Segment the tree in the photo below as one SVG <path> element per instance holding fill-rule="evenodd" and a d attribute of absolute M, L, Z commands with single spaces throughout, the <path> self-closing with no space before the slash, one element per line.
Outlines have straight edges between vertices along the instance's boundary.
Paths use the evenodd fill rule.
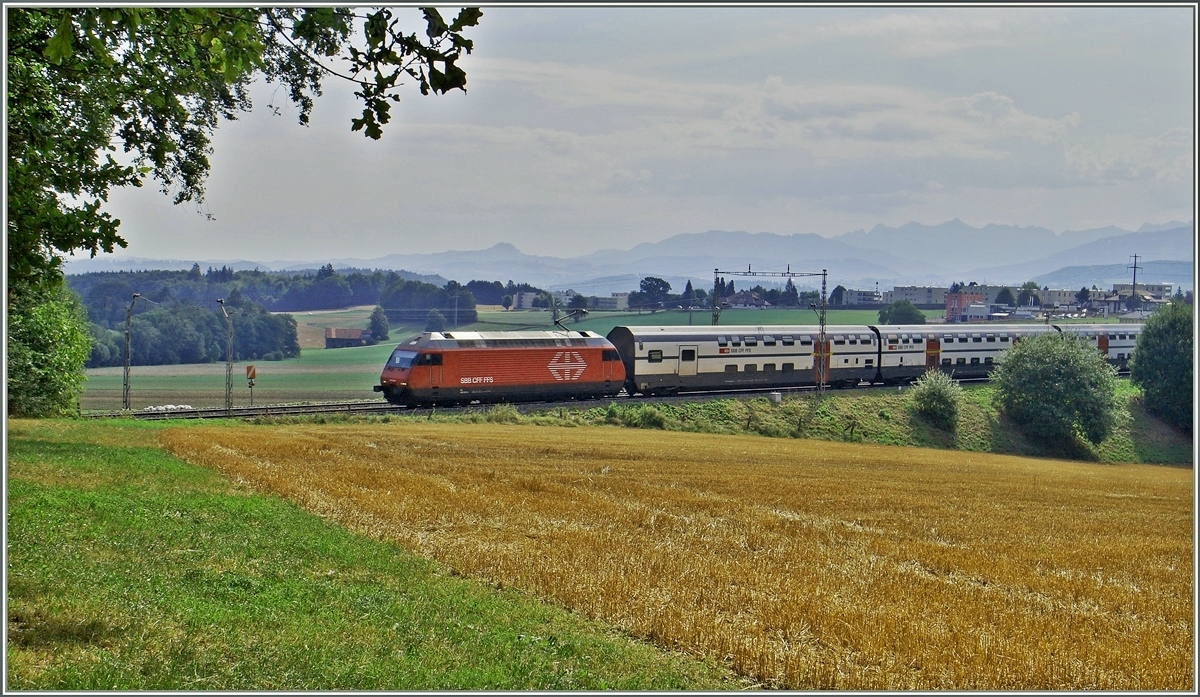
<path fill-rule="evenodd" d="M 12 8 L 6 13 L 7 89 L 8 278 L 10 295 L 55 287 L 64 253 L 85 249 L 93 255 L 126 245 L 118 233 L 119 222 L 102 208 L 113 188 L 139 186 L 151 175 L 177 203 L 202 200 L 209 167 L 210 137 L 218 122 L 250 109 L 249 86 L 260 77 L 282 85 L 299 110 L 299 122 L 306 124 L 324 78 L 332 75 L 353 81 L 364 106 L 361 117 L 352 120 L 351 129 L 378 140 L 405 75 L 415 81 L 423 94 L 466 88 L 466 74 L 455 62 L 474 47 L 460 32 L 477 24 L 482 12 L 466 7 L 449 25 L 435 9 L 423 9 L 427 27 L 423 37 L 402 32 L 390 8 L 377 8 L 360 17 L 348 8 L 173 7 L 93 8 L 47 6 Z M 341 53 L 350 64 L 345 70 L 332 61 Z M 127 154 L 124 163 L 109 155 L 119 147 Z"/>
<path fill-rule="evenodd" d="M 1179 301 L 1173 301 L 1150 317 L 1139 334 L 1130 365 L 1131 381 L 1142 389 L 1146 410 L 1162 418 L 1176 428 L 1190 433 L 1193 429 L 1193 410 L 1192 393 L 1194 369 L 1193 358 L 1193 335 L 1194 319 L 1191 306 Z"/>
<path fill-rule="evenodd" d="M 502 298 L 501 304 L 506 311 L 511 308 L 513 304 L 513 295 L 504 295 Z"/>
<path fill-rule="evenodd" d="M 780 296 L 780 303 L 787 306 L 794 306 L 799 304 L 799 296 L 798 291 L 792 279 L 788 278 L 783 291 Z"/>
<path fill-rule="evenodd" d="M 682 299 L 690 302 L 695 300 L 695 291 L 692 284 L 690 279 L 688 279 L 684 291 L 682 295 Z"/>
<path fill-rule="evenodd" d="M 574 294 L 568 304 L 568 309 L 587 309 L 589 303 L 586 297 L 579 294 Z"/>
<path fill-rule="evenodd" d="M 446 326 L 446 318 L 442 313 L 435 309 L 431 309 L 428 314 L 425 329 L 428 332 L 441 332 L 445 330 Z"/>
<path fill-rule="evenodd" d="M 373 310 L 369 319 L 369 330 L 374 340 L 379 341 L 386 341 L 389 337 L 390 329 L 387 317 L 382 307 L 377 305 Z"/>
<path fill-rule="evenodd" d="M 1118 401 L 1115 392 L 1117 381 L 1116 371 L 1095 348 L 1076 335 L 1064 332 L 1049 332 L 1024 339 L 1005 352 L 993 374 L 997 406 L 1029 436 L 1047 441 L 1072 442 L 1078 436 L 1092 443 L 1099 443 L 1109 436 L 1117 421 Z"/>
<path fill-rule="evenodd" d="M 655 277 L 644 277 L 640 283 L 640 291 L 644 296 L 647 303 L 659 303 L 666 300 L 672 285 L 663 279 Z"/>
<path fill-rule="evenodd" d="M 1029 281 L 1023 284 L 1017 297 L 1017 306 L 1041 305 L 1041 299 L 1038 293 L 1040 289 L 1037 283 L 1033 281 Z"/>
<path fill-rule="evenodd" d="M 879 310 L 879 320 L 881 324 L 905 325 L 910 324 L 925 324 L 926 319 L 923 313 L 908 300 L 899 300 Z"/>
<path fill-rule="evenodd" d="M 995 299 L 995 303 L 1000 305 L 1013 306 L 1017 304 L 1011 289 L 1005 286 L 997 295 Z"/>
<path fill-rule="evenodd" d="M 1091 295 L 1089 289 L 1084 285 L 1076 295 L 1075 298 L 1077 305 L 1081 307 L 1088 305 L 1090 303 Z"/>
<path fill-rule="evenodd" d="M 363 104 L 362 116 L 351 120 L 350 129 L 379 140 L 405 75 L 414 80 L 423 94 L 466 88 L 466 74 L 455 63 L 474 46 L 461 32 L 483 16 L 478 8 L 464 8 L 449 25 L 434 8 L 424 9 L 425 38 L 402 32 L 389 7 L 375 9 L 358 18 L 350 8 L 146 7 L 32 7 L 6 10 L 7 294 L 11 320 L 40 329 L 19 339 L 9 326 L 9 384 L 18 390 L 40 382 L 43 364 L 55 366 L 57 379 L 36 411 L 53 413 L 74 390 L 71 383 L 90 353 L 73 351 L 73 338 L 87 333 L 60 298 L 63 254 L 85 249 L 93 255 L 127 245 L 118 233 L 119 221 L 103 208 L 113 188 L 140 186 L 151 176 L 176 203 L 202 201 L 209 168 L 210 138 L 219 121 L 250 109 L 249 86 L 260 77 L 282 85 L 299 109 L 299 122 L 306 125 L 324 77 L 335 76 L 352 81 Z M 42 335 L 62 340 L 54 361 L 31 362 Z M 343 74 L 324 64 L 341 54 L 350 64 Z M 123 163 L 111 155 L 120 147 L 125 154 Z"/>
<path fill-rule="evenodd" d="M 846 290 L 843 285 L 838 284 L 830 294 L 828 300 L 829 304 L 834 305 L 838 305 L 842 304 L 844 294 Z"/>
<path fill-rule="evenodd" d="M 37 294 L 25 294 L 9 305 L 7 321 L 7 406 L 9 416 L 36 417 L 66 415 L 73 411 L 85 380 L 83 368 L 91 353 L 91 339 L 84 313 L 77 296 L 61 285 L 53 290 L 43 290 Z"/>

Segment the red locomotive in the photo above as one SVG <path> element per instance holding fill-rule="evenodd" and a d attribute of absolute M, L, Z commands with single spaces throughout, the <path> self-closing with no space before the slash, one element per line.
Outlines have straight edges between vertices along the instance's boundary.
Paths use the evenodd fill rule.
<path fill-rule="evenodd" d="M 601 335 L 584 331 L 474 332 L 424 332 L 401 342 L 390 356 L 374 389 L 390 403 L 404 405 L 468 403 L 477 400 L 485 402 L 593 398 L 614 396 L 622 389 L 625 379 L 624 365 L 613 344 Z"/>

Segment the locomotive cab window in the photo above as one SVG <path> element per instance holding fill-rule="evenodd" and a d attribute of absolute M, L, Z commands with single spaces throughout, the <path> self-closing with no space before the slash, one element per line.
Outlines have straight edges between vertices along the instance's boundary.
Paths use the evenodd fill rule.
<path fill-rule="evenodd" d="M 680 360 L 687 362 L 696 361 L 696 351 L 693 349 L 685 349 L 681 351 Z"/>
<path fill-rule="evenodd" d="M 414 351 L 407 351 L 398 349 L 393 352 L 388 362 L 389 367 L 402 369 L 411 367 L 419 354 Z"/>
<path fill-rule="evenodd" d="M 648 361 L 651 363 L 657 363 L 662 362 L 663 358 L 663 350 L 651 350 L 648 354 Z"/>
<path fill-rule="evenodd" d="M 428 353 L 422 355 L 414 365 L 442 365 L 442 354 L 438 353 Z"/>
<path fill-rule="evenodd" d="M 619 353 L 614 349 L 604 349 L 602 355 L 602 361 L 619 361 L 620 357 Z"/>

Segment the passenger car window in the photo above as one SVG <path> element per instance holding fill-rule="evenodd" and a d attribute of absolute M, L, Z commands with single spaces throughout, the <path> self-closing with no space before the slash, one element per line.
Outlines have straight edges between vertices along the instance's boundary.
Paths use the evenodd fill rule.
<path fill-rule="evenodd" d="M 738 372 L 737 364 L 726 364 L 724 368 L 726 373 L 734 373 Z"/>
<path fill-rule="evenodd" d="M 718 336 L 717 340 L 718 346 L 723 347 L 727 346 L 727 338 L 724 336 Z"/>
<path fill-rule="evenodd" d="M 681 351 L 680 360 L 690 362 L 696 360 L 696 351 L 693 349 L 685 349 Z"/>
<path fill-rule="evenodd" d="M 794 363 L 782 363 L 782 372 L 788 373 L 794 371 Z"/>
<path fill-rule="evenodd" d="M 753 336 L 745 336 L 744 342 L 746 346 L 757 346 L 757 337 Z"/>
<path fill-rule="evenodd" d="M 772 346 L 776 345 L 776 341 L 774 337 L 770 335 L 763 335 L 763 344 L 766 346 Z"/>
<path fill-rule="evenodd" d="M 651 350 L 648 354 L 648 361 L 651 363 L 657 363 L 662 361 L 663 355 L 662 350 Z"/>
<path fill-rule="evenodd" d="M 794 346 L 794 338 L 790 336 L 782 336 L 782 345 L 787 346 Z"/>

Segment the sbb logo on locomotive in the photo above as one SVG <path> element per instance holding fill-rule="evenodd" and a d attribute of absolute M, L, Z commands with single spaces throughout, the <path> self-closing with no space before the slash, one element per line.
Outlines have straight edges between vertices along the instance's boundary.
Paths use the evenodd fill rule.
<path fill-rule="evenodd" d="M 548 368 L 557 381 L 571 381 L 578 380 L 588 365 L 580 353 L 572 351 L 557 352 L 549 363 Z"/>

